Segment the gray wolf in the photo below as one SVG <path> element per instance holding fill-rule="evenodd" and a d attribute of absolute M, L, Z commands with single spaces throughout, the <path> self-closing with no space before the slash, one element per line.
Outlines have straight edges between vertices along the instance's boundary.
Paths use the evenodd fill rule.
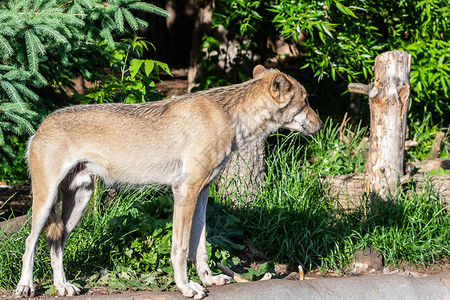
<path fill-rule="evenodd" d="M 63 264 L 63 251 L 67 238 L 80 219 L 94 190 L 94 176 L 99 176 L 108 184 L 116 183 L 140 185 L 154 183 L 172 186 L 174 197 L 173 228 L 171 257 L 177 289 L 185 296 L 200 299 L 207 295 L 207 289 L 187 278 L 187 258 L 193 263 L 204 286 L 223 285 L 230 282 L 231 278 L 225 275 L 213 276 L 207 262 L 205 216 L 209 186 L 225 165 L 231 152 L 255 140 L 263 138 L 280 128 L 287 128 L 307 135 L 315 133 L 323 127 L 323 123 L 309 105 L 304 87 L 291 77 L 274 69 L 267 69 L 259 65 L 254 68 L 253 79 L 240 84 L 217 88 L 152 103 L 126 104 L 77 105 L 57 110 L 45 119 L 29 142 L 28 159 L 33 194 L 32 229 L 26 243 L 21 276 L 16 292 L 16 296 L 33 296 L 33 265 L 39 235 L 45 227 L 50 251 L 55 287 L 60 296 L 79 294 L 80 290 L 66 280 Z M 56 213 L 54 207 L 59 198 L 62 202 L 62 214 Z"/>

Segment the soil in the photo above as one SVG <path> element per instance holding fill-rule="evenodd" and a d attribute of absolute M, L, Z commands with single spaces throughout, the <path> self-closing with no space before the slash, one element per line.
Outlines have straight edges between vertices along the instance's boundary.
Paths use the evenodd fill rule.
<path fill-rule="evenodd" d="M 13 215 L 16 216 L 20 216 L 26 214 L 31 206 L 32 201 L 31 194 L 31 188 L 29 185 L 15 186 L 9 186 L 4 183 L 0 182 L 0 221 L 8 219 Z"/>

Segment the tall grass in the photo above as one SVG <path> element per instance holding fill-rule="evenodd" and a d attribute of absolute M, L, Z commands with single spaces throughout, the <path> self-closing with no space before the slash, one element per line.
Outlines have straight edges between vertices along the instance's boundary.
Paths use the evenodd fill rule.
<path fill-rule="evenodd" d="M 113 201 L 105 196 L 108 192 L 106 188 L 99 190 L 97 195 L 99 199 L 104 199 L 108 203 L 101 203 L 91 204 L 85 215 L 68 239 L 64 254 L 65 268 L 69 278 L 86 276 L 101 269 L 113 267 L 115 262 L 113 254 L 115 249 L 124 247 L 124 243 L 128 242 L 126 237 L 138 229 L 128 227 L 125 222 L 127 216 L 135 216 L 139 213 L 133 205 L 138 201 L 153 196 L 154 187 L 149 189 L 137 189 L 133 192 L 123 191 L 116 196 Z M 21 269 L 21 258 L 24 252 L 25 241 L 31 229 L 30 218 L 18 232 L 10 234 L 0 231 L 0 287 L 11 289 L 19 281 Z M 40 284 L 48 284 L 52 279 L 49 251 L 43 233 L 40 238 L 34 266 L 34 278 L 38 279 Z"/>
<path fill-rule="evenodd" d="M 409 124 L 410 132 L 410 140 L 418 142 L 417 146 L 411 148 L 406 154 L 407 159 L 411 161 L 421 161 L 427 158 L 429 154 L 433 144 L 436 134 L 440 131 L 444 132 L 445 136 L 442 149 L 440 156 L 441 157 L 449 158 L 450 156 L 448 145 L 450 142 L 450 128 L 447 123 L 443 125 L 448 127 L 446 128 L 436 124 L 433 126 L 432 114 L 425 110 L 423 113 L 423 118 L 418 118 Z"/>
<path fill-rule="evenodd" d="M 444 200 L 437 195 L 430 184 L 418 193 L 404 190 L 386 202 L 380 203 L 375 207 L 364 197 L 361 204 L 352 211 L 345 211 L 339 203 L 324 192 L 320 182 L 320 176 L 324 174 L 339 174 L 364 169 L 361 142 L 366 129 L 357 127 L 352 135 L 353 139 L 344 142 L 339 139 L 340 126 L 328 121 L 323 131 L 312 137 L 302 137 L 297 134 L 279 135 L 277 141 L 268 154 L 265 186 L 254 201 L 249 203 L 244 199 L 234 199 L 230 206 L 240 201 L 241 207 L 233 212 L 242 222 L 245 235 L 251 236 L 256 247 L 264 252 L 268 259 L 289 263 L 295 266 L 300 263 L 308 268 L 341 269 L 347 267 L 355 250 L 370 247 L 377 249 L 382 253 L 386 264 L 399 265 L 403 262 L 427 265 L 439 262 L 439 259 L 450 256 L 450 218 L 449 207 L 445 208 Z"/>
<path fill-rule="evenodd" d="M 265 253 L 265 259 L 288 263 L 294 266 L 301 264 L 308 268 L 341 269 L 346 268 L 355 250 L 370 247 L 378 249 L 384 256 L 385 264 L 398 265 L 403 262 L 428 265 L 450 256 L 450 216 L 449 211 L 430 184 L 419 193 L 408 191 L 401 192 L 394 198 L 375 207 L 366 201 L 350 212 L 343 209 L 337 201 L 325 193 L 320 182 L 320 176 L 324 174 L 350 173 L 363 167 L 363 158 L 359 147 L 365 131 L 362 127 L 354 130 L 354 138 L 344 142 L 339 140 L 339 125 L 328 121 L 323 131 L 316 136 L 304 138 L 297 134 L 272 136 L 267 158 L 265 185 L 251 202 L 243 196 L 232 201 L 221 197 L 215 189 L 210 190 L 211 201 L 207 214 L 209 249 L 211 259 L 218 261 L 228 256 L 238 256 L 243 248 L 244 241 L 251 239 L 256 248 Z M 151 188 L 126 190 L 111 198 L 106 189 L 100 190 L 98 198 L 105 202 L 94 201 L 82 220 L 69 238 L 64 256 L 67 278 L 80 278 L 98 273 L 102 269 L 110 270 L 109 284 L 117 287 L 119 281 L 128 280 L 132 286 L 139 287 L 145 285 L 157 288 L 171 289 L 173 285 L 169 260 L 170 248 L 172 200 L 169 189 Z M 28 223 L 20 231 L 10 235 L 0 232 L 0 287 L 12 289 L 19 280 L 24 243 L 30 228 Z M 49 252 L 43 237 L 37 252 L 34 275 L 42 286 L 50 284 L 52 279 Z"/>

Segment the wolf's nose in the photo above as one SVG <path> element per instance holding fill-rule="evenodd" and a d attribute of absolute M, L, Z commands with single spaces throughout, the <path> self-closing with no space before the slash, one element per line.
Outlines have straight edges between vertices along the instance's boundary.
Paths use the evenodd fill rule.
<path fill-rule="evenodd" d="M 324 126 L 324 124 L 322 120 L 320 120 L 319 126 L 319 130 L 321 130 Z"/>

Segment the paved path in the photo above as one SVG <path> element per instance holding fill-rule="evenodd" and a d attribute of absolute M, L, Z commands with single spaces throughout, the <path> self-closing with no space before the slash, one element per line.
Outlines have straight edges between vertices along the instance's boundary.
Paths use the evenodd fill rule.
<path fill-rule="evenodd" d="M 344 299 L 348 300 L 361 299 L 372 299 L 377 300 L 384 299 L 395 300 L 412 299 L 423 300 L 427 299 L 440 300 L 450 300 L 450 270 L 430 276 L 416 278 L 398 275 L 373 275 L 354 277 L 328 278 L 299 281 L 281 280 L 273 280 L 245 283 L 234 283 L 226 286 L 209 288 L 210 293 L 206 300 L 219 300 L 276 299 L 284 300 L 289 299 Z M 171 299 L 176 300 L 186 299 L 178 293 L 136 292 L 137 293 L 111 295 L 66 297 L 66 299 L 120 299 L 153 300 Z"/>

